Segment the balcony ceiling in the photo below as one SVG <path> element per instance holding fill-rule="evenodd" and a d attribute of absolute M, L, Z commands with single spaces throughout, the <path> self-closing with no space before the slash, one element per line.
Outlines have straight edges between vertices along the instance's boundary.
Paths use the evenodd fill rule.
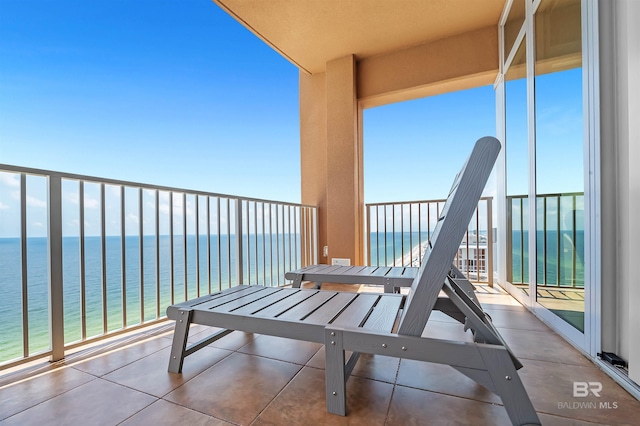
<path fill-rule="evenodd" d="M 497 26 L 505 0 L 268 0 L 212 0 L 228 13 L 277 51 L 301 69 L 309 73 L 323 72 L 328 61 L 351 54 L 361 59 L 382 54 L 490 26 Z"/>

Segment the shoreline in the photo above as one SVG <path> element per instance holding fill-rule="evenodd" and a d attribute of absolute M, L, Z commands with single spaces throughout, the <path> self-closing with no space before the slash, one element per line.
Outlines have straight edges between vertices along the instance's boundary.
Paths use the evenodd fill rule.
<path fill-rule="evenodd" d="M 398 265 L 404 267 L 419 267 L 422 259 L 426 251 L 426 247 L 429 241 L 423 241 L 425 242 L 415 244 L 410 253 L 410 261 L 407 263 L 403 262 L 406 256 L 401 254 L 400 256 L 394 260 L 394 265 Z"/>

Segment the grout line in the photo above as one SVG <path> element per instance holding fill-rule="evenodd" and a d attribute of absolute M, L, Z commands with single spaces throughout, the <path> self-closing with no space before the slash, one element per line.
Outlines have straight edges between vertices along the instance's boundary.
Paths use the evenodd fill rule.
<path fill-rule="evenodd" d="M 258 420 L 262 413 L 264 413 L 275 401 L 278 397 L 284 393 L 284 392 L 291 384 L 301 373 L 305 367 L 303 364 L 300 368 L 293 376 L 280 390 L 265 406 L 263 409 L 261 409 L 254 419 L 250 423 L 252 426 Z M 298 363 L 294 365 L 299 365 Z"/>

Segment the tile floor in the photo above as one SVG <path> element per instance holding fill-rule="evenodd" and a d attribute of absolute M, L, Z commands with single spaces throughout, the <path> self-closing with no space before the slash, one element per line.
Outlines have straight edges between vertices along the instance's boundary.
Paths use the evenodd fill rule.
<path fill-rule="evenodd" d="M 235 332 L 188 357 L 181 375 L 166 372 L 173 325 L 165 324 L 68 356 L 64 362 L 53 364 L 44 363 L 20 370 L 0 373 L 0 425 L 161 425 L 165 424 L 208 425 L 248 424 L 261 425 L 466 425 L 493 425 L 510 424 L 499 398 L 448 366 L 377 356 L 362 356 L 348 383 L 348 415 L 344 417 L 328 414 L 325 409 L 324 352 L 320 344 Z M 543 424 L 556 425 L 639 424 L 640 403 L 578 352 L 505 293 L 484 288 L 479 290 L 479 299 L 509 345 L 524 365 L 520 375 Z M 427 328 L 429 336 L 471 340 L 458 324 L 441 313 L 433 313 Z M 572 397 L 574 381 L 602 382 L 601 397 Z M 190 340 L 198 340 L 210 330 L 202 326 L 193 326 Z"/>

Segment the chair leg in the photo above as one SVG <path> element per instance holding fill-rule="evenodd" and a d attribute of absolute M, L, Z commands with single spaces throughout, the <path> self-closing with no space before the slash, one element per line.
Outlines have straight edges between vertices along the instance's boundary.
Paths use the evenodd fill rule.
<path fill-rule="evenodd" d="M 325 341 L 326 361 L 325 370 L 326 392 L 326 406 L 328 412 L 344 416 L 346 415 L 346 388 L 345 365 L 345 355 L 342 332 L 338 330 L 325 329 Z"/>
<path fill-rule="evenodd" d="M 181 373 L 183 364 L 184 361 L 188 335 L 193 313 L 191 309 L 179 311 L 179 317 L 176 321 L 174 332 L 169 364 L 168 371 L 175 373 Z"/>
<path fill-rule="evenodd" d="M 488 346 L 478 348 L 495 387 L 495 391 L 501 398 L 508 415 L 514 425 L 540 425 L 541 423 L 518 374 L 510 355 L 506 349 L 502 348 L 492 348 Z"/>
<path fill-rule="evenodd" d="M 301 274 L 297 274 L 292 284 L 292 288 L 299 288 L 301 287 L 302 277 L 303 275 Z"/>

